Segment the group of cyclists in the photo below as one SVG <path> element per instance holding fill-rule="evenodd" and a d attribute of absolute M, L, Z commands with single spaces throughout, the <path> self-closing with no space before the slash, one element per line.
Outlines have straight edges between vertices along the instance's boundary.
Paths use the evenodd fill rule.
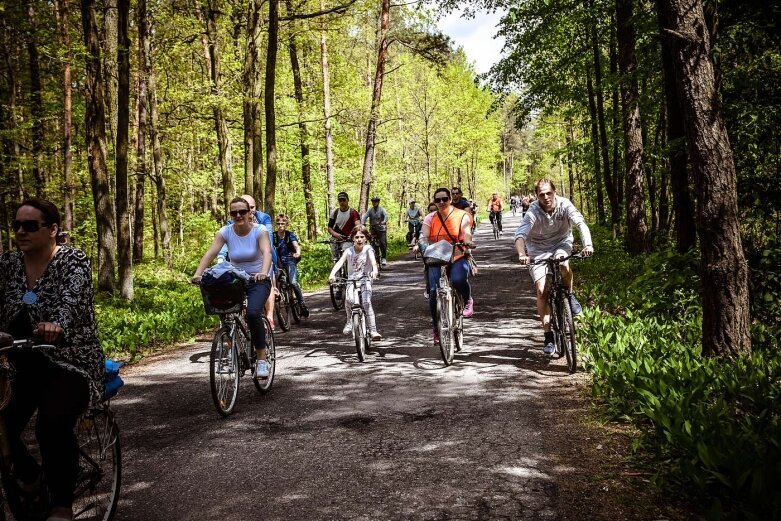
<path fill-rule="evenodd" d="M 8 361 L 14 368 L 11 397 L 1 413 L 7 429 L 13 463 L 23 491 L 34 488 L 43 474 L 49 487 L 52 507 L 48 521 L 72 520 L 72 498 L 78 470 L 78 449 L 73 428 L 80 414 L 102 397 L 103 357 L 96 331 L 90 262 L 83 251 L 60 243 L 60 215 L 55 205 L 45 199 L 28 199 L 17 207 L 12 224 L 18 250 L 0 255 L 0 330 L 19 338 L 37 337 L 57 347 L 43 352 L 9 352 Z M 273 326 L 274 270 L 285 269 L 302 305 L 303 316 L 309 315 L 297 277 L 296 263 L 301 259 L 301 246 L 284 213 L 276 217 L 274 230 L 270 216 L 257 209 L 253 197 L 246 195 L 229 201 L 230 220 L 218 231 L 191 279 L 199 284 L 214 259 L 228 260 L 232 276 L 242 272 L 246 278 L 246 317 L 257 358 L 254 378 L 268 378 L 263 313 Z M 534 200 L 520 199 L 525 212 L 513 238 L 520 265 L 527 265 L 535 288 L 537 309 L 545 336 L 543 352 L 553 354 L 554 346 L 546 297 L 545 267 L 531 260 L 569 256 L 573 245 L 572 227 L 577 227 L 583 244 L 582 254 L 589 257 L 594 252 L 588 225 L 570 200 L 557 195 L 553 180 L 540 178 L 534 185 Z M 436 189 L 425 213 L 411 200 L 406 211 L 409 246 L 425 255 L 431 245 L 444 241 L 455 246 L 448 266 L 432 266 L 425 271 L 434 343 L 438 342 L 436 293 L 442 269 L 446 269 L 454 289 L 459 292 L 464 302 L 463 317 L 472 317 L 475 307 L 469 278 L 474 266 L 469 261 L 477 205 L 465 199 L 459 187 Z M 380 197 L 372 197 L 372 206 L 362 217 L 350 206 L 347 192 L 337 194 L 338 206 L 328 221 L 334 265 L 329 277 L 332 282 L 345 263 L 349 277 L 366 277 L 361 293 L 371 338 L 381 340 L 371 302 L 372 280 L 377 278 L 381 264 L 386 262 L 388 213 L 380 206 Z M 37 409 L 36 433 L 42 455 L 42 470 L 30 455 L 19 436 Z M 568 262 L 561 262 L 561 272 L 574 316 L 582 311 L 573 291 L 573 272 Z M 502 198 L 495 192 L 486 205 L 491 218 L 501 228 Z M 379 247 L 380 262 L 369 242 L 373 237 Z M 351 333 L 349 318 L 342 332 Z"/>

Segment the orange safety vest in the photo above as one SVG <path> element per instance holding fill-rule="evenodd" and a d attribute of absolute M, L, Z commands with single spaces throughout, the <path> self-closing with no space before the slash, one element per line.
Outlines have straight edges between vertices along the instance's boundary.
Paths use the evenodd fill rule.
<path fill-rule="evenodd" d="M 443 240 L 453 243 L 451 236 L 458 241 L 462 240 L 461 227 L 463 217 L 468 214 L 463 210 L 451 206 L 451 211 L 447 218 L 440 219 L 438 212 L 433 216 L 430 227 L 429 238 L 429 242 L 433 243 Z M 463 257 L 464 248 L 460 246 L 454 254 L 453 261 Z M 443 227 L 442 219 L 445 225 Z"/>

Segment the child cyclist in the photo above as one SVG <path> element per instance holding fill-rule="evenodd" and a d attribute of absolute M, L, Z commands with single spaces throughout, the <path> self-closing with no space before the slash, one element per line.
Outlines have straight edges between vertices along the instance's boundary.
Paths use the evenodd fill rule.
<path fill-rule="evenodd" d="M 363 289 L 362 298 L 370 333 L 373 340 L 381 340 L 382 336 L 377 331 L 374 311 L 371 303 L 372 289 L 371 280 L 376 279 L 378 275 L 378 268 L 374 250 L 368 243 L 369 232 L 365 226 L 359 225 L 354 228 L 350 235 L 353 242 L 353 246 L 344 251 L 342 255 L 333 268 L 329 276 L 329 281 L 334 282 L 339 271 L 346 261 L 348 268 L 348 279 L 357 279 L 366 276 L 370 278 L 360 285 Z M 347 315 L 347 322 L 343 330 L 344 334 L 352 334 L 351 307 L 356 297 L 348 286 L 346 297 L 347 304 L 345 308 Z"/>

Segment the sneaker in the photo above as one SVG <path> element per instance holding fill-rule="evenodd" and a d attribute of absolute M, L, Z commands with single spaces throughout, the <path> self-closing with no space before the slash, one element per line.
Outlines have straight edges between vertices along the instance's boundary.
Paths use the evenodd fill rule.
<path fill-rule="evenodd" d="M 352 332 L 352 325 L 350 321 L 348 321 L 344 327 L 342 333 L 346 335 L 350 335 Z"/>
<path fill-rule="evenodd" d="M 387 263 L 386 259 L 384 258 L 382 258 L 381 261 L 381 265 L 382 267 L 386 267 Z"/>
<path fill-rule="evenodd" d="M 472 298 L 469 298 L 463 310 L 462 314 L 464 318 L 471 318 L 474 312 L 474 303 Z"/>
<path fill-rule="evenodd" d="M 576 298 L 573 292 L 568 293 L 568 297 L 573 316 L 579 315 L 582 311 L 582 307 Z"/>
<path fill-rule="evenodd" d="M 304 318 L 308 318 L 310 315 L 310 313 L 308 309 L 305 305 L 302 305 L 301 308 L 301 314 Z"/>
<path fill-rule="evenodd" d="M 553 355 L 555 351 L 555 346 L 553 342 L 548 342 L 544 344 L 543 350 L 544 354 L 549 355 Z"/>
<path fill-rule="evenodd" d="M 428 300 L 429 298 L 429 293 L 428 291 L 424 291 L 423 295 L 424 299 Z"/>
<path fill-rule="evenodd" d="M 370 333 L 373 341 L 378 341 L 382 339 L 382 335 L 377 331 L 375 330 Z"/>
<path fill-rule="evenodd" d="M 501 236 L 503 236 L 503 232 L 501 229 L 499 232 L 500 237 Z"/>
<path fill-rule="evenodd" d="M 433 330 L 433 342 L 436 344 L 440 343 L 441 339 L 438 331 L 435 327 Z"/>
<path fill-rule="evenodd" d="M 255 375 L 255 379 L 268 379 L 269 375 L 269 371 L 268 364 L 266 360 L 259 360 L 256 362 Z"/>

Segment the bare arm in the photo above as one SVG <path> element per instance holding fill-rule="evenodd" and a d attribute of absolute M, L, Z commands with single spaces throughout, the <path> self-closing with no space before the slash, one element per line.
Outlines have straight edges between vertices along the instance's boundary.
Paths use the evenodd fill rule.
<path fill-rule="evenodd" d="M 347 251 L 345 251 L 340 258 L 333 267 L 331 272 L 329 275 L 329 281 L 334 282 L 336 278 L 336 275 L 342 267 L 346 261 L 347 255 Z"/>

